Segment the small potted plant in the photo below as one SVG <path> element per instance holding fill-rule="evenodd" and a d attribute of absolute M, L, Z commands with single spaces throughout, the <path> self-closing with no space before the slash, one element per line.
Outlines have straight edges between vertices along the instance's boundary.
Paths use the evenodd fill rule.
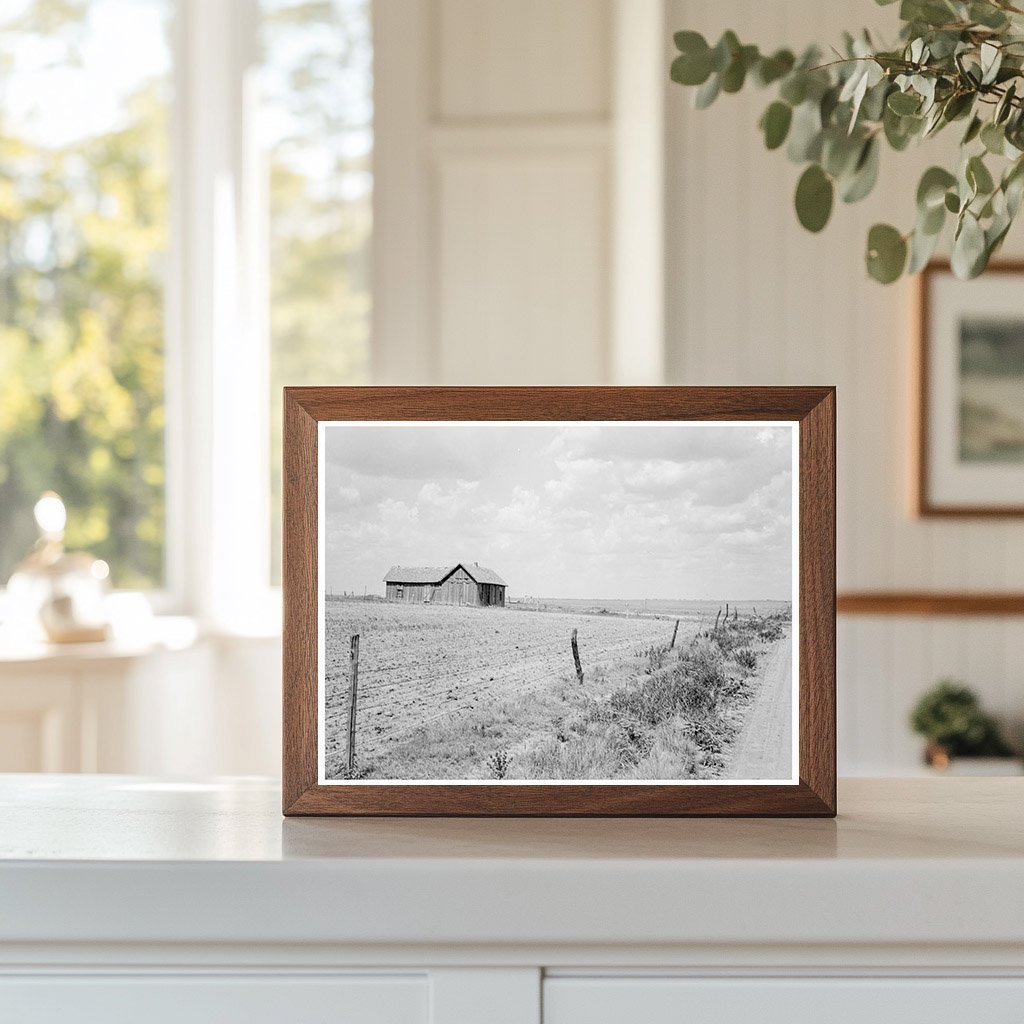
<path fill-rule="evenodd" d="M 982 710 L 976 694 L 969 688 L 951 680 L 943 680 L 922 696 L 909 717 L 914 732 L 926 737 L 925 762 L 933 768 L 942 771 L 949 771 L 955 759 L 976 759 L 967 774 L 1020 774 L 1020 765 L 994 718 Z M 991 759 L 998 759 L 994 766 Z"/>

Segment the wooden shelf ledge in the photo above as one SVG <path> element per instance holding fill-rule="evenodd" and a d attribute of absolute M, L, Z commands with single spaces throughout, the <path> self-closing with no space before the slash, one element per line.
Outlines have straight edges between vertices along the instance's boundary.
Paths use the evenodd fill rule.
<path fill-rule="evenodd" d="M 1024 593 L 895 592 L 869 592 L 841 592 L 837 597 L 837 613 L 842 615 L 947 616 L 953 617 L 972 616 L 1024 616 Z"/>

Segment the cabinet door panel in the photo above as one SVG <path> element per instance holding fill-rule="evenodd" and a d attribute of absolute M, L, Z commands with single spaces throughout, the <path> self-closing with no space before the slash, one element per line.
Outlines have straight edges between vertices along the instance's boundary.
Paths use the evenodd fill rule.
<path fill-rule="evenodd" d="M 123 1021 L 144 1021 L 148 1024 L 333 1024 L 428 1024 L 426 977 L 288 977 L 181 975 L 171 976 L 25 977 L 0 979 L 0 1020 L 29 1024 L 52 1024 L 57 1021 L 73 1021 L 77 1024 L 119 1024 Z"/>
<path fill-rule="evenodd" d="M 1024 1018 L 1024 979 L 807 979 L 548 978 L 544 990 L 544 1023 L 549 1024 L 725 1024 L 750 1020 L 762 1024 L 790 1024 L 804 1020 L 824 1024 L 962 1024 L 966 1021 L 983 1021 L 987 1024 L 1019 1024 Z"/>

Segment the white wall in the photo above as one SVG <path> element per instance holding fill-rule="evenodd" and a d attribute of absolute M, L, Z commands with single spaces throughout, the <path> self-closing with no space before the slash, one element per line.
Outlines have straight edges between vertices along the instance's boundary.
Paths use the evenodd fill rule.
<path fill-rule="evenodd" d="M 692 110 L 690 90 L 667 86 L 667 359 L 669 382 L 693 384 L 836 384 L 839 410 L 839 590 L 1021 590 L 1024 586 L 1024 524 L 1019 521 L 921 521 L 909 512 L 913 285 L 907 281 L 885 289 L 866 278 L 861 261 L 867 227 L 882 219 L 910 228 L 917 180 L 922 170 L 948 152 L 950 140 L 941 138 L 905 154 L 884 153 L 879 191 L 855 207 L 839 206 L 824 233 L 812 237 L 797 224 L 790 199 L 800 170 L 780 152 L 766 153 L 755 125 L 770 96 L 756 89 L 719 99 L 708 111 Z M 1024 710 L 1024 619 L 841 618 L 839 623 L 840 769 L 845 774 L 895 774 L 914 767 L 920 748 L 905 726 L 908 710 L 921 691 L 944 674 L 966 679 L 1020 734 Z M 868 0 L 777 0 L 769 4 L 751 0 L 668 0 L 669 29 L 693 28 L 716 40 L 724 28 L 733 28 L 742 40 L 768 47 L 837 41 L 843 28 L 886 26 L 879 38 L 894 38 L 895 8 L 878 9 Z M 1019 230 L 1007 241 L 1006 254 L 1019 255 L 1024 248 Z"/>
<path fill-rule="evenodd" d="M 661 376 L 661 293 L 627 286 L 645 262 L 660 279 L 661 193 L 621 189 L 636 165 L 660 174 L 662 82 L 659 63 L 664 31 L 660 0 L 378 0 L 375 10 L 376 78 L 374 378 L 381 383 L 516 384 L 602 383 L 612 375 L 655 381 Z M 631 45 L 645 54 L 639 64 L 617 59 L 617 20 L 628 16 Z M 633 359 L 627 367 L 619 357 L 624 314 L 632 320 Z M 616 243 L 630 237 L 630 263 L 616 265 Z"/>

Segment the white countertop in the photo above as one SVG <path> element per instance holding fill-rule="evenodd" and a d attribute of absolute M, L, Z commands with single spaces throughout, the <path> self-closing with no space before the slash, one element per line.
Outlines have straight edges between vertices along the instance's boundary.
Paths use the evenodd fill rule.
<path fill-rule="evenodd" d="M 839 784 L 839 818 L 832 820 L 283 819 L 277 784 L 239 778 L 185 783 L 122 776 L 0 776 L 0 942 L 314 942 L 446 947 L 515 944 L 914 943 L 1024 947 L 1024 779 L 845 780 Z"/>

